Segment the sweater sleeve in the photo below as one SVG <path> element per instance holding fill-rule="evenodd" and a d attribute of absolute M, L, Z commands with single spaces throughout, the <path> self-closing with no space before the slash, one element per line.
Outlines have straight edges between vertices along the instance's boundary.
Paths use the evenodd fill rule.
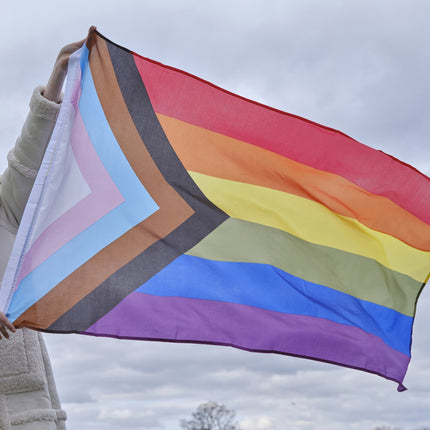
<path fill-rule="evenodd" d="M 24 211 L 25 206 L 42 160 L 47 145 L 51 135 L 61 105 L 42 97 L 44 87 L 40 86 L 34 90 L 30 103 L 30 111 L 23 126 L 21 134 L 18 138 L 14 148 L 8 153 L 8 166 L 1 179 L 0 192 L 0 206 L 2 224 L 5 224 L 12 233 L 16 232 Z"/>

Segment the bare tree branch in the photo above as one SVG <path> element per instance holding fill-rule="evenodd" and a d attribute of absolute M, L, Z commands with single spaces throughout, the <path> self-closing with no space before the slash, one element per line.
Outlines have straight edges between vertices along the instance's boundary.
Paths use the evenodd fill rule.
<path fill-rule="evenodd" d="M 192 418 L 189 420 L 181 420 L 181 428 L 185 430 L 239 430 L 238 424 L 235 421 L 235 411 L 228 409 L 225 405 L 214 402 L 207 402 L 198 406 L 196 411 L 192 414 Z"/>

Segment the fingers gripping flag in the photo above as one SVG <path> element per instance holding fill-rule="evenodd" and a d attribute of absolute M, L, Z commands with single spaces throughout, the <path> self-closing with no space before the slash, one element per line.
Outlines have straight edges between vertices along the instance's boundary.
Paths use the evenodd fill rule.
<path fill-rule="evenodd" d="M 111 337 L 223 344 L 253 351 L 273 352 L 317 359 L 378 374 L 402 384 L 410 358 L 411 336 L 417 298 L 428 276 L 430 265 L 430 179 L 392 157 L 358 143 L 342 133 L 289 114 L 249 101 L 186 73 L 151 61 L 115 44 L 94 31 L 84 47 L 70 58 L 65 100 L 29 201 L 1 289 L 1 304 L 14 324 L 51 332 L 74 332 Z"/>

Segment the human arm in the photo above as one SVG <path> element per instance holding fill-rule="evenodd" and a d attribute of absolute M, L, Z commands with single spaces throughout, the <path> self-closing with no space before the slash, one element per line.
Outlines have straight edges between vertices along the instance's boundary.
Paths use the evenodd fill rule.
<path fill-rule="evenodd" d="M 67 45 L 62 49 L 57 57 L 51 74 L 46 87 L 36 87 L 30 102 L 30 111 L 25 122 L 21 133 L 14 147 L 8 155 L 8 167 L 1 178 L 0 182 L 0 282 L 5 269 L 13 245 L 14 237 L 21 219 L 28 198 L 53 129 L 60 108 L 61 92 L 66 74 L 70 55 L 83 45 L 84 40 Z M 4 313 L 0 312 L 0 339 L 3 337 L 8 338 L 10 333 L 15 331 L 15 327 L 9 322 Z"/>
<path fill-rule="evenodd" d="M 25 206 L 55 124 L 60 107 L 61 91 L 66 74 L 69 57 L 74 52 L 83 44 L 84 40 L 67 45 L 62 49 L 57 57 L 46 87 L 41 86 L 36 88 L 30 102 L 30 111 L 24 124 L 21 134 L 18 138 L 14 148 L 8 153 L 8 166 L 1 179 L 0 195 L 1 211 L 0 216 L 6 223 L 8 229 L 12 232 L 16 232 L 24 211 Z"/>

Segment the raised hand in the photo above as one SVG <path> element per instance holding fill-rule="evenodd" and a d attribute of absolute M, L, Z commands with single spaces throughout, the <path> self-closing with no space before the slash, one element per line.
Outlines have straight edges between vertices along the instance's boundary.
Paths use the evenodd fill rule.
<path fill-rule="evenodd" d="M 62 48 L 59 53 L 54 64 L 54 66 L 47 84 L 44 91 L 43 96 L 49 100 L 53 101 L 57 103 L 59 102 L 64 81 L 67 73 L 67 69 L 70 56 L 77 50 L 82 46 L 86 39 L 81 40 L 67 45 Z M 96 27 L 91 26 L 88 33 L 90 35 L 91 32 L 95 31 Z"/>
<path fill-rule="evenodd" d="M 4 313 L 0 312 L 0 339 L 2 338 L 1 334 L 6 338 L 10 337 L 8 330 L 15 333 L 16 329 L 15 328 L 6 317 Z"/>

